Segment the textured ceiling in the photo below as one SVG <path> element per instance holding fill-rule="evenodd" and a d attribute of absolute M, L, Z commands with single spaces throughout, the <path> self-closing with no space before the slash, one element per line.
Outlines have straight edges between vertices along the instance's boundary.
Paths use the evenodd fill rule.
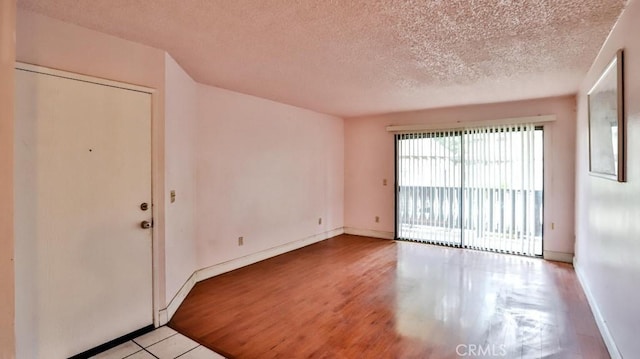
<path fill-rule="evenodd" d="M 344 117 L 387 112 L 543 97 L 575 93 L 583 77 L 625 5 L 626 0 L 369 0 L 179 0 L 18 0 L 18 7 L 168 51 L 196 81 Z"/>

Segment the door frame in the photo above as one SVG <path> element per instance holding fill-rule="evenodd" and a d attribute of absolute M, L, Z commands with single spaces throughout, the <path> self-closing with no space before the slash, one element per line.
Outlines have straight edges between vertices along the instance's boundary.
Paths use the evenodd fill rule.
<path fill-rule="evenodd" d="M 165 127 L 156 125 L 159 117 L 155 109 L 158 102 L 158 92 L 152 88 L 80 74 L 38 65 L 21 62 L 15 62 L 15 69 L 59 77 L 74 80 L 122 89 L 146 93 L 151 96 L 150 121 L 151 149 L 150 147 L 151 175 L 150 179 L 152 204 L 151 209 L 151 215 L 154 224 L 151 231 L 152 293 L 152 317 L 154 328 L 165 324 L 160 316 L 162 306 L 160 302 L 161 286 L 161 278 L 160 273 L 164 266 L 160 249 L 159 239 L 164 237 L 161 230 L 164 226 L 164 218 L 162 209 L 164 205 L 164 198 L 161 190 L 164 179 L 161 168 L 158 164 L 162 162 L 162 157 L 158 157 L 161 141 L 156 140 L 160 134 L 158 129 Z"/>

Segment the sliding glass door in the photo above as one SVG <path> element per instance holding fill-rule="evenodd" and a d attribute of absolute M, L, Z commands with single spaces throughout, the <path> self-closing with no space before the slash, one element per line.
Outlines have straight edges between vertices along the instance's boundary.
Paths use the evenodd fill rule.
<path fill-rule="evenodd" d="M 397 238 L 446 245 L 527 255 L 542 255 L 543 144 L 542 129 L 531 125 L 511 125 L 459 130 L 396 135 L 397 157 L 397 197 L 396 204 Z"/>
<path fill-rule="evenodd" d="M 449 245 L 462 245 L 461 231 L 462 225 L 461 205 L 462 195 L 462 158 L 461 135 L 457 132 L 439 132 L 398 135 L 397 146 L 397 167 L 398 187 L 397 208 L 398 238 Z"/>

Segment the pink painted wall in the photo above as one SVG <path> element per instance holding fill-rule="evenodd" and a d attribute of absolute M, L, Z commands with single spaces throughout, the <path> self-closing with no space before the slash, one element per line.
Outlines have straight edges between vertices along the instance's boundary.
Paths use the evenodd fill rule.
<path fill-rule="evenodd" d="M 545 148 L 545 184 L 544 240 L 545 251 L 557 252 L 563 254 L 572 254 L 574 249 L 574 220 L 573 215 L 574 191 L 575 97 L 563 97 L 493 104 L 447 108 L 347 119 L 345 125 L 345 229 L 349 232 L 375 231 L 374 233 L 383 236 L 391 236 L 394 230 L 394 136 L 386 131 L 386 125 L 408 125 L 426 123 L 447 123 L 480 121 L 537 115 L 555 114 L 557 118 L 556 122 L 545 124 L 544 136 Z M 388 179 L 388 185 L 383 187 L 383 179 Z M 380 223 L 375 222 L 375 216 L 380 216 Z M 551 222 L 555 223 L 555 229 L 551 228 Z"/>
<path fill-rule="evenodd" d="M 640 164 L 638 157 L 640 150 L 640 42 L 638 35 L 640 31 L 640 1 L 632 0 L 623 13 L 585 79 L 578 94 L 576 197 L 577 270 L 582 274 L 583 284 L 591 294 L 622 357 L 627 358 L 639 357 L 640 343 L 637 339 L 637 334 L 640 330 L 640 290 L 638 286 L 640 279 Z M 607 65 L 613 58 L 616 51 L 623 47 L 625 51 L 624 71 L 627 131 L 627 183 L 620 183 L 588 175 L 588 116 L 587 93 Z"/>
<path fill-rule="evenodd" d="M 170 55 L 166 54 L 165 59 L 165 186 L 168 197 L 171 190 L 176 190 L 176 201 L 172 204 L 169 199 L 165 203 L 165 250 L 166 272 L 166 299 L 168 303 L 196 269 L 197 262 L 196 253 L 196 177 L 197 105 L 197 85 L 193 80 L 176 62 Z"/>
<path fill-rule="evenodd" d="M 338 228 L 343 226 L 343 185 L 344 181 L 343 140 L 343 120 L 287 105 L 204 85 L 198 85 L 199 100 L 197 202 L 198 267 L 203 268 L 241 257 Z M 244 246 L 237 246 L 238 236 L 244 236 Z M 323 220 L 321 225 L 317 224 L 320 216 Z"/>
<path fill-rule="evenodd" d="M 14 75 L 15 47 L 15 20 L 16 4 L 15 0 L 0 0 L 0 157 L 0 218 L 0 304 L 0 355 L 0 359 L 10 359 L 15 357 L 14 315 L 15 317 L 14 298 L 15 289 L 14 282 L 14 235 L 13 164 L 13 141 Z"/>

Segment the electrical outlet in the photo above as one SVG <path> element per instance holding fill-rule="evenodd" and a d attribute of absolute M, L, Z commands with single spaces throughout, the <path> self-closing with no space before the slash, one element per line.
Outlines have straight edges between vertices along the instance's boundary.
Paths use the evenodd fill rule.
<path fill-rule="evenodd" d="M 379 216 L 376 216 L 375 218 L 375 222 L 378 223 L 379 223 L 379 219 L 380 221 Z"/>
<path fill-rule="evenodd" d="M 554 230 L 555 228 L 555 224 L 553 221 L 551 224 L 551 230 Z"/>
<path fill-rule="evenodd" d="M 170 193 L 170 202 L 173 203 L 175 202 L 176 198 L 176 192 L 175 190 L 171 190 Z"/>
<path fill-rule="evenodd" d="M 322 220 L 321 216 L 318 220 L 318 225 L 321 225 L 322 224 Z"/>
<path fill-rule="evenodd" d="M 244 242 L 244 238 L 241 236 L 242 237 L 238 237 L 238 246 L 243 246 Z"/>

